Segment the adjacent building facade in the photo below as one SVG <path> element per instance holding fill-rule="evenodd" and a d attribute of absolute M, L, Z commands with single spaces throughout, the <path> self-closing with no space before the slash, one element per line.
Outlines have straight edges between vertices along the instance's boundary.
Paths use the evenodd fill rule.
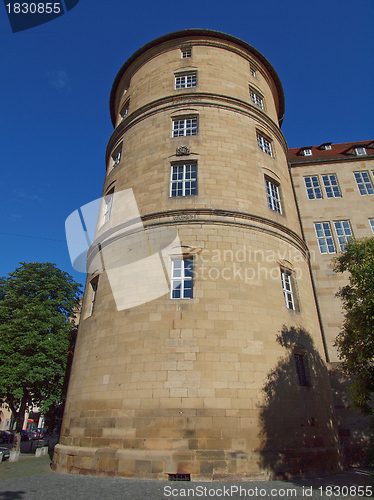
<path fill-rule="evenodd" d="M 338 174 L 343 198 L 354 186 L 349 177 L 324 166 L 298 163 L 308 158 L 288 149 L 280 128 L 285 108 L 281 83 L 273 67 L 255 48 L 232 36 L 208 30 L 186 30 L 164 36 L 139 49 L 120 69 L 111 91 L 110 108 L 114 129 L 107 148 L 107 170 L 95 241 L 88 251 L 88 275 L 60 442 L 55 451 L 53 468 L 62 472 L 160 478 L 230 478 L 250 476 L 265 471 L 275 475 L 290 475 L 339 468 L 343 457 L 326 362 L 333 358 L 331 336 L 338 328 L 340 310 L 323 309 L 315 297 L 325 289 L 332 300 L 337 278 L 327 273 L 330 239 L 323 244 L 321 233 L 329 220 L 341 238 L 349 236 L 346 222 L 351 219 L 353 231 L 359 222 L 344 213 L 327 217 L 332 197 L 309 198 L 319 175 L 321 188 L 337 194 L 334 176 Z M 313 280 L 317 260 L 326 263 Z M 323 210 L 316 215 L 313 207 L 319 203 Z"/>

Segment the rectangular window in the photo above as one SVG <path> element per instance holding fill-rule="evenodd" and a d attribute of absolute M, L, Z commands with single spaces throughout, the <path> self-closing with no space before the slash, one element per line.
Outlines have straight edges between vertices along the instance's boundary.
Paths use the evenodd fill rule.
<path fill-rule="evenodd" d="M 252 76 L 256 78 L 256 70 L 251 64 L 250 68 L 250 72 Z"/>
<path fill-rule="evenodd" d="M 366 155 L 366 151 L 365 147 L 358 147 L 354 149 L 356 155 L 359 156 Z"/>
<path fill-rule="evenodd" d="M 312 150 L 310 149 L 304 149 L 303 152 L 304 156 L 312 156 Z"/>
<path fill-rule="evenodd" d="M 355 172 L 354 175 L 361 195 L 370 195 L 374 194 L 374 191 L 372 183 L 368 171 L 362 171 L 360 172 Z"/>
<path fill-rule="evenodd" d="M 336 174 L 329 174 L 325 175 L 322 175 L 322 177 L 327 197 L 327 198 L 340 197 L 341 197 L 341 194 L 339 186 L 337 181 L 337 177 Z"/>
<path fill-rule="evenodd" d="M 179 260 L 172 260 L 172 273 L 171 280 L 172 284 L 171 297 L 173 299 L 188 299 L 193 298 L 193 259 L 183 259 Z"/>
<path fill-rule="evenodd" d="M 267 178 L 265 178 L 266 187 L 268 204 L 269 208 L 281 214 L 282 214 L 282 211 L 280 195 L 279 185 L 277 184 L 273 181 Z"/>
<path fill-rule="evenodd" d="M 197 85 L 197 74 L 196 72 L 194 73 L 190 73 L 182 75 L 179 75 L 175 76 L 175 89 L 182 89 L 196 87 Z"/>
<path fill-rule="evenodd" d="M 129 108 L 129 101 L 127 101 L 127 102 L 122 109 L 120 113 L 121 117 L 121 121 L 122 119 L 123 121 L 128 114 Z"/>
<path fill-rule="evenodd" d="M 369 219 L 369 222 L 373 233 L 374 235 L 374 219 Z"/>
<path fill-rule="evenodd" d="M 173 137 L 175 137 L 197 135 L 198 127 L 197 118 L 178 119 L 173 120 Z"/>
<path fill-rule="evenodd" d="M 193 164 L 173 165 L 171 168 L 170 196 L 173 197 L 182 196 L 197 195 L 197 163 L 191 163 Z"/>
<path fill-rule="evenodd" d="M 257 133 L 257 137 L 258 147 L 264 152 L 271 156 L 273 156 L 271 142 L 259 133 Z"/>
<path fill-rule="evenodd" d="M 187 48 L 185 49 L 181 49 L 181 58 L 191 58 L 192 54 L 192 50 L 191 48 Z"/>
<path fill-rule="evenodd" d="M 322 198 L 322 194 L 319 182 L 318 176 L 310 176 L 308 177 L 304 177 L 305 184 L 309 200 L 310 199 L 320 199 Z"/>
<path fill-rule="evenodd" d="M 305 354 L 299 354 L 295 353 L 294 356 L 295 357 L 296 369 L 300 386 L 311 386 L 309 372 L 307 364 L 307 360 Z"/>
<path fill-rule="evenodd" d="M 345 220 L 347 221 L 335 221 L 334 224 L 340 249 L 341 251 L 345 251 L 346 245 L 348 242 L 352 242 L 353 240 L 353 236 L 351 228 L 349 221 Z"/>
<path fill-rule="evenodd" d="M 250 95 L 252 102 L 262 109 L 264 109 L 264 104 L 263 97 L 250 88 Z"/>
<path fill-rule="evenodd" d="M 114 194 L 114 190 L 113 190 L 107 194 L 104 198 L 104 207 L 103 220 L 103 224 L 104 224 L 109 221 L 111 214 L 112 207 Z"/>
<path fill-rule="evenodd" d="M 93 314 L 94 310 L 98 285 L 98 276 L 97 276 L 92 280 L 90 281 L 91 291 L 90 307 L 89 314 L 91 316 Z"/>
<path fill-rule="evenodd" d="M 294 293 L 292 286 L 292 281 L 291 272 L 287 270 L 281 270 L 281 276 L 284 298 L 285 296 L 286 305 L 288 309 L 295 310 L 295 306 Z"/>
<path fill-rule="evenodd" d="M 323 222 L 319 223 L 314 223 L 319 247 L 321 254 L 331 254 L 336 252 L 333 238 L 331 230 L 330 223 L 328 222 Z"/>

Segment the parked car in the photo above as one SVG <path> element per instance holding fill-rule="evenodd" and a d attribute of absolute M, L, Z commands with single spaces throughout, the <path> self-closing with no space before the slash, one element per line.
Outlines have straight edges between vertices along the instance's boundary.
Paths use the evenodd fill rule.
<path fill-rule="evenodd" d="M 13 442 L 14 436 L 14 434 L 8 431 L 2 430 L 0 430 L 0 443 L 9 443 Z"/>
<path fill-rule="evenodd" d="M 28 435 L 28 439 L 30 440 L 39 439 L 39 433 L 35 429 L 33 430 L 29 430 L 27 431 Z"/>
<path fill-rule="evenodd" d="M 0 447 L 0 453 L 4 454 L 3 455 L 2 461 L 3 460 L 9 459 L 10 455 L 10 451 L 9 449 L 4 447 Z"/>

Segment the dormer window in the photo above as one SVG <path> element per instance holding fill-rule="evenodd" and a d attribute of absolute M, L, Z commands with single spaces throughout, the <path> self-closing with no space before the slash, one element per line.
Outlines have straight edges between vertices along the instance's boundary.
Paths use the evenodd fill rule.
<path fill-rule="evenodd" d="M 366 148 L 364 147 L 356 147 L 354 150 L 355 154 L 358 156 L 362 156 L 367 154 L 366 152 Z"/>
<path fill-rule="evenodd" d="M 306 156 L 312 156 L 312 150 L 308 148 L 309 149 L 304 149 L 303 151 L 303 155 Z"/>
<path fill-rule="evenodd" d="M 332 148 L 331 144 L 333 143 L 323 143 L 319 148 L 319 149 L 324 150 L 331 150 Z"/>

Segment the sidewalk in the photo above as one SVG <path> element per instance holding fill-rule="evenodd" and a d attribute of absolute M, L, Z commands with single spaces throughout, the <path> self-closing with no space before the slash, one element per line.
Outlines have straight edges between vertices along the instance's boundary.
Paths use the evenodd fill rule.
<path fill-rule="evenodd" d="M 211 499 L 233 499 L 237 500 L 255 498 L 281 499 L 288 498 L 320 500 L 352 499 L 357 500 L 368 497 L 373 485 L 373 474 L 366 470 L 354 469 L 329 476 L 288 481 L 254 481 L 230 483 L 226 482 L 162 482 L 158 481 L 118 478 L 104 478 L 53 473 L 50 468 L 51 459 L 48 455 L 38 458 L 31 454 L 21 454 L 19 462 L 13 463 L 6 461 L 0 464 L 0 499 L 42 500 L 155 500 L 192 498 Z"/>

